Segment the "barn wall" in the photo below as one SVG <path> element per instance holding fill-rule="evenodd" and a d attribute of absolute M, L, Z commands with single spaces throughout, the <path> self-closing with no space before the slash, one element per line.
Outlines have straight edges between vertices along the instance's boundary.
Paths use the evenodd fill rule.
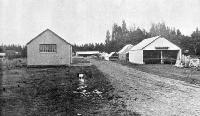
<path fill-rule="evenodd" d="M 48 31 L 44 33 L 37 38 L 33 40 L 30 44 L 27 45 L 27 64 L 30 65 L 70 65 L 71 61 L 72 63 L 71 57 L 72 59 L 72 50 L 71 45 L 68 44 L 63 41 L 56 36 L 52 33 Z M 57 52 L 55 53 L 40 53 L 39 50 L 39 45 L 41 44 L 56 44 L 57 46 Z"/>
<path fill-rule="evenodd" d="M 140 64 L 144 64 L 143 59 L 143 50 L 137 50 L 133 51 L 129 51 L 129 61 L 132 63 Z"/>

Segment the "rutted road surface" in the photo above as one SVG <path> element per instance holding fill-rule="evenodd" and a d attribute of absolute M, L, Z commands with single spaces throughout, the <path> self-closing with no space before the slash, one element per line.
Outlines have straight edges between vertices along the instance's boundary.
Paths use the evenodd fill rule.
<path fill-rule="evenodd" d="M 97 66 L 97 68 L 107 75 L 107 76 L 115 88 L 117 93 L 122 96 L 127 106 L 127 109 L 145 116 L 200 116 L 200 87 L 193 85 L 180 81 L 162 77 L 154 75 L 139 71 L 135 69 L 127 67 L 117 63 L 106 61 L 102 61 L 91 59 L 90 60 L 91 63 Z"/>

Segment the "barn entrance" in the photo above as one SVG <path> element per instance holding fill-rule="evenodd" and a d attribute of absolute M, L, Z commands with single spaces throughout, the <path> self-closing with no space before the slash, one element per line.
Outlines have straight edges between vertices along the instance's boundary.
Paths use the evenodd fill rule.
<path fill-rule="evenodd" d="M 176 62 L 177 57 L 179 50 L 144 50 L 143 53 L 143 62 L 146 64 L 175 64 Z"/>
<path fill-rule="evenodd" d="M 129 61 L 129 53 L 126 53 L 126 61 Z"/>

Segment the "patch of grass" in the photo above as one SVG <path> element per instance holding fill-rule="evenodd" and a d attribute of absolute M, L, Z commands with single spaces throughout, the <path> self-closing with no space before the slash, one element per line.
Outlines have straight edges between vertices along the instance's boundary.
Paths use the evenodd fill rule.
<path fill-rule="evenodd" d="M 64 116 L 71 116 L 76 115 L 79 113 L 86 116 L 101 115 L 133 115 L 138 116 L 137 114 L 126 110 L 126 107 L 123 102 L 118 99 L 116 94 L 113 94 L 114 89 L 109 81 L 103 73 L 98 70 L 95 66 L 84 66 L 86 67 L 78 66 L 72 67 L 65 67 L 43 68 L 13 68 L 6 71 L 6 77 L 10 77 L 9 81 L 13 75 L 19 78 L 11 83 L 8 83 L 10 88 L 6 88 L 10 95 L 4 98 L 4 102 L 3 107 L 5 115 L 10 115 L 14 114 L 17 116 L 21 116 L 26 115 L 33 116 L 37 115 L 44 116 L 48 115 L 51 116 L 59 115 Z M 77 75 L 79 73 L 85 74 L 85 82 L 88 86 L 84 89 L 91 95 L 87 96 L 78 93 L 74 93 L 77 89 L 79 83 Z M 102 97 L 92 92 L 95 90 L 102 91 Z"/>
<path fill-rule="evenodd" d="M 3 61 L 4 66 L 6 66 L 6 68 L 10 70 L 11 69 L 19 68 L 26 67 L 27 62 L 26 59 L 18 58 L 10 60 L 6 59 L 7 60 Z"/>
<path fill-rule="evenodd" d="M 119 61 L 116 63 L 119 63 L 125 66 L 126 66 L 137 69 L 138 70 L 152 74 L 173 79 L 184 81 L 188 83 L 193 84 L 200 85 L 200 71 L 196 70 L 198 69 L 190 68 L 180 68 L 173 66 L 175 65 L 163 64 L 135 64 L 128 62 Z"/>

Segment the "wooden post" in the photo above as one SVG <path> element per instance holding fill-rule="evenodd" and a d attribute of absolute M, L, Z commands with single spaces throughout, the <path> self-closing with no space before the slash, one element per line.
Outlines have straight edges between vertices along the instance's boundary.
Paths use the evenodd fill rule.
<path fill-rule="evenodd" d="M 161 49 L 161 64 L 163 64 L 163 53 Z"/>

